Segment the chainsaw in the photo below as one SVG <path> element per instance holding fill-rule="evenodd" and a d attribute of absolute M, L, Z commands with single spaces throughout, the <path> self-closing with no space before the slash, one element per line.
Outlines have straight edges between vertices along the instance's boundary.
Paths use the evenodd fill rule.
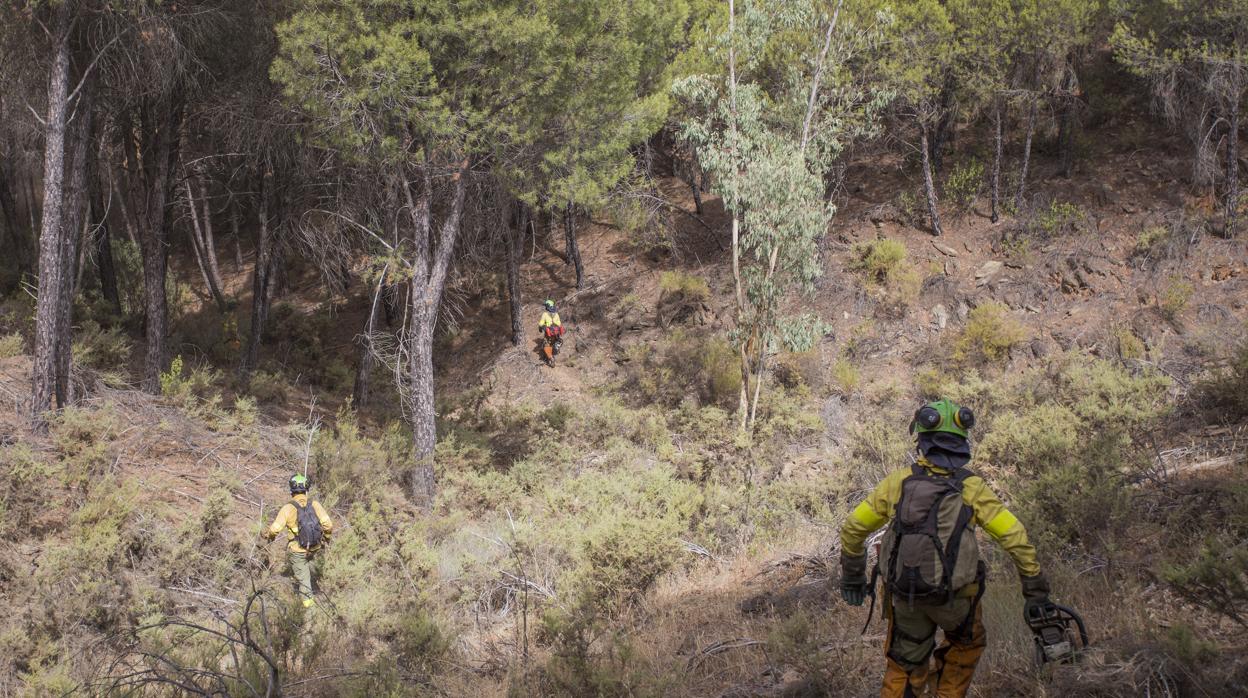
<path fill-rule="evenodd" d="M 1073 661 L 1079 653 L 1088 647 L 1089 641 L 1084 621 L 1078 613 L 1069 607 L 1054 604 L 1030 608 L 1026 617 L 1027 624 L 1033 633 L 1036 649 L 1036 659 L 1038 664 Z"/>

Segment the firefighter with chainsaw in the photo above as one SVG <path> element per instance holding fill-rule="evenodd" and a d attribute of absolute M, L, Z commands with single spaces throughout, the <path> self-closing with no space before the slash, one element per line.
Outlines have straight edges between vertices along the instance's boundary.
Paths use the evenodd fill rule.
<path fill-rule="evenodd" d="M 289 480 L 291 500 L 280 509 L 276 517 L 264 534 L 270 542 L 283 531 L 287 532 L 288 542 L 287 547 L 289 564 L 304 607 L 309 608 L 315 605 L 312 582 L 311 567 L 315 555 L 329 539 L 334 525 L 327 511 L 318 501 L 310 500 L 308 494 L 310 482 L 306 475 L 296 473 Z"/>
<path fill-rule="evenodd" d="M 539 330 L 542 334 L 544 340 L 543 351 L 547 363 L 553 366 L 553 361 L 562 345 L 564 330 L 560 317 L 553 300 L 547 299 L 543 305 L 544 310 L 539 321 Z"/>
<path fill-rule="evenodd" d="M 939 698 L 965 697 L 986 642 L 980 603 L 984 590 L 985 567 L 978 550 L 975 527 L 981 528 L 1010 555 L 1019 573 L 1027 618 L 1052 613 L 1048 584 L 1022 523 L 1006 508 L 981 477 L 966 468 L 972 456 L 967 432 L 974 424 L 974 412 L 945 399 L 920 407 L 909 427 L 918 440 L 916 463 L 892 472 L 847 517 L 841 530 L 842 597 L 849 605 L 860 606 L 869 593 L 874 601 L 876 575 L 883 578 L 883 610 L 889 620 L 881 698 L 921 696 L 931 687 Z M 881 540 L 877 564 L 868 582 L 865 543 L 870 534 L 889 524 Z M 935 648 L 936 629 L 944 631 L 943 644 Z"/>

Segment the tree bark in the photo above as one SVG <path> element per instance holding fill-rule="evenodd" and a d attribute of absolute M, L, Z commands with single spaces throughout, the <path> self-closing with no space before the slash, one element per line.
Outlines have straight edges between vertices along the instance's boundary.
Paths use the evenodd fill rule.
<path fill-rule="evenodd" d="M 506 245 L 507 285 L 511 323 L 511 343 L 518 347 L 523 341 L 522 314 L 522 302 L 520 286 L 520 259 L 523 253 L 523 245 L 529 222 L 527 208 L 522 202 L 516 202 L 511 216 L 506 227 L 507 233 Z"/>
<path fill-rule="evenodd" d="M 583 287 L 584 278 L 583 263 L 576 232 L 576 214 L 575 207 L 572 202 L 568 202 L 565 208 L 564 217 L 565 240 L 568 257 L 574 266 L 576 278 L 576 289 L 580 291 Z"/>
<path fill-rule="evenodd" d="M 112 306 L 119 317 L 123 313 L 116 274 L 116 267 L 111 246 L 111 231 L 105 215 L 106 208 L 98 191 L 92 201 L 92 220 L 94 224 L 92 241 L 102 296 Z"/>
<path fill-rule="evenodd" d="M 1003 111 L 1001 98 L 997 95 L 994 99 L 993 111 L 994 131 L 994 156 L 991 175 L 991 221 L 996 224 L 999 220 L 1000 198 L 1000 178 L 1003 156 Z"/>
<path fill-rule="evenodd" d="M 940 97 L 941 116 L 932 135 L 931 142 L 931 158 L 933 171 L 937 173 L 943 171 L 943 156 L 947 145 L 953 142 L 954 99 L 956 84 L 953 74 L 949 73 L 946 77 Z"/>
<path fill-rule="evenodd" d="M 222 283 L 219 270 L 216 266 L 215 254 L 212 250 L 212 234 L 210 218 L 210 210 L 205 197 L 203 212 L 204 218 L 201 226 L 201 218 L 198 212 L 196 196 L 191 177 L 187 176 L 183 182 L 192 224 L 190 231 L 192 245 L 195 257 L 209 293 L 223 314 L 227 307 L 222 290 Z"/>
<path fill-rule="evenodd" d="M 1014 202 L 1016 210 L 1021 210 L 1024 204 L 1026 191 L 1026 185 L 1037 115 L 1039 97 L 1033 96 L 1030 104 L 1024 148 L 1018 186 Z"/>
<path fill-rule="evenodd" d="M 1231 238 L 1235 236 L 1238 208 L 1239 193 L 1238 158 L 1239 119 L 1239 100 L 1241 92 L 1240 85 L 1241 79 L 1237 67 L 1233 72 L 1232 98 L 1230 102 L 1226 151 L 1227 163 L 1227 189 L 1225 207 L 1225 215 L 1226 219 L 1225 236 Z"/>
<path fill-rule="evenodd" d="M 18 209 L 12 186 L 13 172 L 7 160 L 0 167 L 0 219 L 5 230 L 5 235 L 8 240 L 7 247 L 12 250 L 19 277 L 24 277 L 33 270 L 27 230 L 19 221 Z"/>
<path fill-rule="evenodd" d="M 920 122 L 920 138 L 922 166 L 924 181 L 924 188 L 931 222 L 932 234 L 936 236 L 944 235 L 939 216 L 937 194 L 934 184 L 930 156 L 928 130 L 926 123 Z"/>
<path fill-rule="evenodd" d="M 178 159 L 180 125 L 182 118 L 182 103 L 178 96 L 171 100 L 149 104 L 143 116 L 144 149 L 141 156 L 144 173 L 146 204 L 140 232 L 144 286 L 144 306 L 146 342 L 142 389 L 150 394 L 160 394 L 160 376 L 167 363 L 168 309 L 166 290 L 169 244 L 167 205 L 172 191 L 174 166 Z"/>
<path fill-rule="evenodd" d="M 47 429 L 45 413 L 49 410 L 56 386 L 57 352 L 59 332 L 58 292 L 68 272 L 63 263 L 67 235 L 63 224 L 66 134 L 70 72 L 70 53 L 69 38 L 72 8 L 70 2 L 64 2 L 56 9 L 52 35 L 55 42 L 48 83 L 48 100 L 43 171 L 44 199 L 39 245 L 39 289 L 36 304 L 34 355 L 30 412 L 33 427 L 39 432 Z"/>
<path fill-rule="evenodd" d="M 244 376 L 248 376 L 257 367 L 259 346 L 261 342 L 264 324 L 267 318 L 269 296 L 272 289 L 272 274 L 274 259 L 274 236 L 269 218 L 274 186 L 272 173 L 267 171 L 261 177 L 258 217 L 258 231 L 253 274 L 253 292 L 251 316 L 251 325 L 240 370 Z"/>
<path fill-rule="evenodd" d="M 410 299 L 410 326 L 405 334 L 408 362 L 406 401 L 412 423 L 414 467 L 410 479 L 412 498 L 427 510 L 431 508 L 436 494 L 436 481 L 433 458 L 436 441 L 436 426 L 434 406 L 433 345 L 434 329 L 451 258 L 459 231 L 467 185 L 469 162 L 466 158 L 452 177 L 450 202 L 445 206 L 436 246 L 432 250 L 430 199 L 432 195 L 432 184 L 428 165 L 424 169 L 420 206 L 410 206 L 416 243 L 415 276 L 412 281 Z M 410 189 L 404 185 L 406 195 L 410 201 Z"/>
<path fill-rule="evenodd" d="M 74 106 L 75 116 L 67 135 L 70 162 L 65 182 L 62 225 L 65 238 L 62 245 L 62 273 L 57 291 L 57 299 L 56 396 L 58 408 L 63 408 L 74 400 L 71 377 L 72 367 L 72 309 L 76 274 L 70 274 L 77 262 L 88 208 L 88 151 L 91 146 L 92 124 L 92 108 L 89 88 L 82 91 Z"/>

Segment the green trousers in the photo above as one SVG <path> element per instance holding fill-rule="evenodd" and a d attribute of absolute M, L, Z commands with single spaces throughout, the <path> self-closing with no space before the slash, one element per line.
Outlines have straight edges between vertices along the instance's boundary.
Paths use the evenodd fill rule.
<path fill-rule="evenodd" d="M 288 559 L 293 577 L 301 597 L 305 599 L 313 599 L 312 574 L 311 570 L 313 554 L 293 551 L 288 550 Z"/>

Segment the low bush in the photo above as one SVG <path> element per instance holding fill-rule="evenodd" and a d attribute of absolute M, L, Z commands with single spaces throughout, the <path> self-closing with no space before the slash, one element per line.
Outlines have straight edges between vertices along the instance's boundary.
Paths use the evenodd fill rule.
<path fill-rule="evenodd" d="M 1220 421 L 1236 421 L 1248 416 L 1248 342 L 1239 343 L 1223 366 L 1214 370 L 1211 374 L 1199 383 L 1197 395 L 1198 403 L 1217 416 Z"/>
<path fill-rule="evenodd" d="M 873 281 L 883 284 L 888 282 L 901 268 L 907 256 L 906 246 L 898 241 L 886 238 L 882 238 L 873 241 L 855 244 L 852 251 L 852 259 L 849 265 L 850 269 L 861 272 Z"/>
<path fill-rule="evenodd" d="M 948 176 L 944 186 L 945 198 L 952 203 L 959 212 L 966 213 L 970 211 L 983 191 L 985 181 L 983 164 L 977 158 L 956 164 Z"/>
<path fill-rule="evenodd" d="M 1172 275 L 1167 280 L 1166 284 L 1158 295 L 1158 308 L 1164 318 L 1171 321 L 1177 320 L 1179 316 L 1187 307 L 1194 292 L 1194 286 L 1188 281 L 1179 275 Z"/>
<path fill-rule="evenodd" d="M 979 363 L 1003 363 L 1008 359 L 1010 350 L 1026 338 L 1026 332 L 1021 323 L 1010 316 L 1007 308 L 998 302 L 987 302 L 971 310 L 965 326 L 955 340 L 954 349 L 954 358 L 960 362 Z"/>
<path fill-rule="evenodd" d="M 22 337 L 19 333 L 14 332 L 0 336 L 0 359 L 10 358 L 21 355 L 24 349 L 24 341 Z"/>

